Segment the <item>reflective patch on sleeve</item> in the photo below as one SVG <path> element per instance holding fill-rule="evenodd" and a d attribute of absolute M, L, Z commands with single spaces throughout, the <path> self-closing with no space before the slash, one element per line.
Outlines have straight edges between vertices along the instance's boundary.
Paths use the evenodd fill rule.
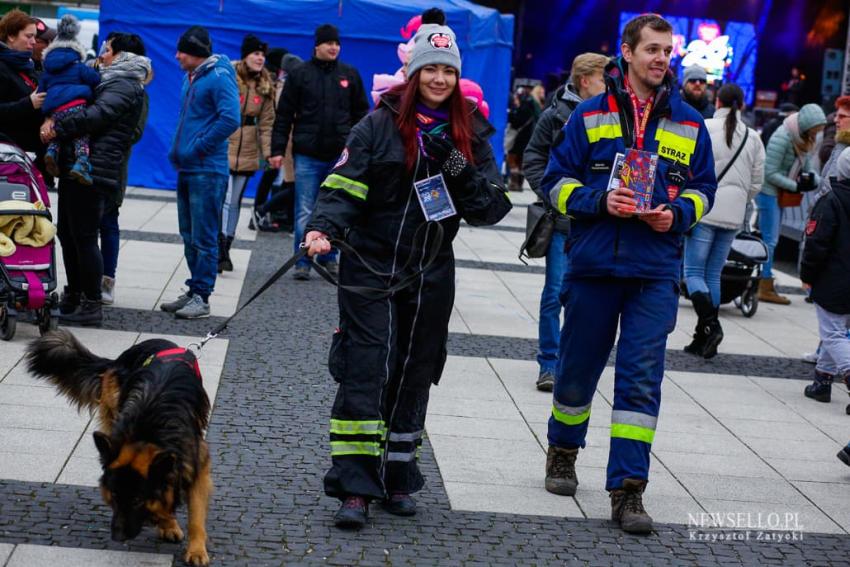
<path fill-rule="evenodd" d="M 692 226 L 696 225 L 702 218 L 710 206 L 707 197 L 699 191 L 692 189 L 687 189 L 682 192 L 680 196 L 685 199 L 692 201 L 695 211 L 695 220 Z"/>
<path fill-rule="evenodd" d="M 616 139 L 622 137 L 622 133 L 619 116 L 616 112 L 595 111 L 582 114 L 589 143 L 593 143 L 597 142 L 601 139 Z"/>
<path fill-rule="evenodd" d="M 356 181 L 334 173 L 328 176 L 323 183 L 322 186 L 332 189 L 341 189 L 353 197 L 365 201 L 367 197 L 369 188 L 366 184 Z"/>
<path fill-rule="evenodd" d="M 567 208 L 567 201 L 576 188 L 583 186 L 583 184 L 577 180 L 572 178 L 562 178 L 555 185 L 550 192 L 550 202 L 557 210 L 563 214 L 566 214 Z"/>
<path fill-rule="evenodd" d="M 695 150 L 699 131 L 698 125 L 690 122 L 675 122 L 665 118 L 660 120 L 656 131 L 655 138 L 658 143 L 658 151 L 659 155 L 675 161 L 689 167 L 691 158 Z"/>
<path fill-rule="evenodd" d="M 810 219 L 807 223 L 806 227 L 805 232 L 807 236 L 811 236 L 815 231 L 817 227 L 817 220 L 813 219 Z"/>

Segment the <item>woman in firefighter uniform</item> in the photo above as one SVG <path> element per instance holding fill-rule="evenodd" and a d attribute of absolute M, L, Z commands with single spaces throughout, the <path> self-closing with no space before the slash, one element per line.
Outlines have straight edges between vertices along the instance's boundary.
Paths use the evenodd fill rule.
<path fill-rule="evenodd" d="M 332 173 L 323 184 L 316 209 L 307 227 L 305 241 L 311 256 L 329 251 L 329 239 L 343 239 L 361 255 L 343 254 L 340 265 L 339 326 L 333 337 L 328 370 L 339 384 L 330 425 L 332 466 L 324 481 L 326 493 L 343 501 L 334 521 L 338 527 L 361 528 L 366 522 L 370 500 L 381 500 L 388 511 L 398 515 L 415 515 L 416 506 L 411 496 L 425 484 L 417 464 L 431 383 L 437 384 L 445 364 L 448 326 L 454 299 L 454 259 L 452 246 L 461 218 L 471 225 L 494 225 L 511 209 L 488 140 L 494 129 L 460 93 L 458 83 L 462 63 L 453 31 L 445 25 L 443 13 L 428 11 L 417 34 L 408 69 L 408 82 L 385 94 L 374 111 L 355 126 Z M 383 299 L 344 289 L 346 285 L 386 289 L 422 270 L 409 286 Z"/>

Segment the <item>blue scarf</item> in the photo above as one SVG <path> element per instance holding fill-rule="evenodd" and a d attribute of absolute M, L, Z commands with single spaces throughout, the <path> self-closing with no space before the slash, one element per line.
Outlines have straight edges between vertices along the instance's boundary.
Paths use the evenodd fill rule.
<path fill-rule="evenodd" d="M 32 51 L 19 51 L 11 49 L 4 43 L 0 42 L 0 62 L 4 63 L 14 71 L 19 72 L 34 72 L 34 64 L 31 58 Z"/>

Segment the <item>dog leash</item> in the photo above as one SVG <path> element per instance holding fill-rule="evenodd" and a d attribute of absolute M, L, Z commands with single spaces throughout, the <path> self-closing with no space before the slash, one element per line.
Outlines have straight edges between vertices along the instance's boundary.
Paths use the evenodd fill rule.
<path fill-rule="evenodd" d="M 425 229 L 422 245 L 424 252 L 431 226 L 436 226 L 435 235 L 426 260 L 419 269 L 387 288 L 347 285 L 342 284 L 320 264 L 313 259 L 311 263 L 321 277 L 338 288 L 372 299 L 382 299 L 406 288 L 421 276 L 433 263 L 439 254 L 444 235 L 444 230 L 440 222 L 426 222 L 417 227 L 411 243 L 415 246 L 421 231 Z M 292 256 L 243 304 L 230 316 L 217 326 L 208 332 L 205 337 L 198 342 L 189 343 L 187 348 L 193 350 L 196 356 L 200 359 L 200 352 L 207 342 L 217 337 L 226 330 L 230 322 L 263 293 L 307 255 L 308 247 L 302 242 L 299 251 Z M 357 258 L 370 273 L 391 280 L 408 269 L 413 261 L 415 254 L 411 253 L 402 268 L 395 272 L 381 272 L 372 267 L 357 250 L 344 241 L 337 239 L 328 239 L 332 244 L 340 250 Z"/>

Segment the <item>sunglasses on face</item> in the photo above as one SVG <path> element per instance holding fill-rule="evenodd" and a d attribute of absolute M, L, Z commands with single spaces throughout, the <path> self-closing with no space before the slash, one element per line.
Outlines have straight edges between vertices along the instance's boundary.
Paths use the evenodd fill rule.
<path fill-rule="evenodd" d="M 692 79 L 687 81 L 690 83 L 693 83 L 706 84 L 707 81 L 703 79 Z"/>

